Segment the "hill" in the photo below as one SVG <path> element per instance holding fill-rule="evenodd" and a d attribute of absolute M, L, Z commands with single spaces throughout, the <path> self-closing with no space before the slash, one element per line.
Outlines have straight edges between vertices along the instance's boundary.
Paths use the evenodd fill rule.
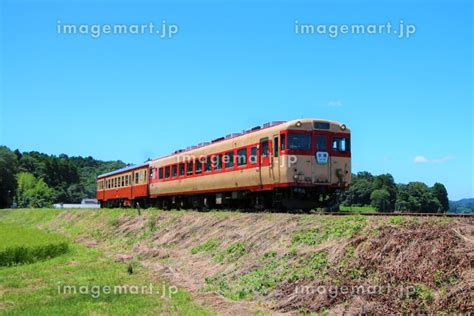
<path fill-rule="evenodd" d="M 450 208 L 449 212 L 452 213 L 474 213 L 474 198 L 470 198 L 466 199 L 462 199 L 458 201 L 451 201 L 449 202 Z"/>

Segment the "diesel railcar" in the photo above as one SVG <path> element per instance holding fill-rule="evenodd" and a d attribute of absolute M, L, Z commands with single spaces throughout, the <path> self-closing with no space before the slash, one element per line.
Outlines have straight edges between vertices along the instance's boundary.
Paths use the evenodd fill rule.
<path fill-rule="evenodd" d="M 247 208 L 310 209 L 316 207 L 330 207 L 334 202 L 337 191 L 346 189 L 350 185 L 351 177 L 351 169 L 350 130 L 342 123 L 318 119 L 300 119 L 287 122 L 278 122 L 268 123 L 237 134 L 233 134 L 183 150 L 177 150 L 173 154 L 153 160 L 134 169 L 148 171 L 146 178 L 147 192 L 146 196 L 121 195 L 116 192 L 117 199 L 113 199 L 113 187 L 98 185 L 98 201 L 118 202 L 122 205 L 129 205 L 137 201 L 145 205 L 156 206 L 162 208 Z M 106 181 L 111 177 L 119 177 L 130 170 L 120 170 L 113 173 L 99 176 L 98 180 Z M 109 200 L 100 199 L 105 195 Z"/>

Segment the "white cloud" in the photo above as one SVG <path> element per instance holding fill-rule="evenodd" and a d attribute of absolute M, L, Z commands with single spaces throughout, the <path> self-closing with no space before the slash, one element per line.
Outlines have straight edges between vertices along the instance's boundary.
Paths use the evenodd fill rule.
<path fill-rule="evenodd" d="M 343 105 L 341 101 L 339 100 L 333 100 L 328 102 L 328 106 L 333 107 L 341 107 Z"/>
<path fill-rule="evenodd" d="M 414 163 L 419 164 L 434 163 L 434 164 L 438 163 L 442 163 L 455 159 L 455 157 L 451 155 L 446 156 L 437 158 L 429 159 L 421 155 L 419 155 L 414 158 Z"/>
<path fill-rule="evenodd" d="M 423 156 L 416 156 L 414 159 L 414 163 L 427 163 L 429 162 L 428 159 Z"/>

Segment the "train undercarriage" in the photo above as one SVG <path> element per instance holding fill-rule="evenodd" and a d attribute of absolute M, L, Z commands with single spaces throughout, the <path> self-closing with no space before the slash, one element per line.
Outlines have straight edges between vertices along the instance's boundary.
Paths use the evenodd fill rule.
<path fill-rule="evenodd" d="M 203 211 L 217 209 L 234 209 L 254 211 L 281 211 L 308 212 L 315 209 L 321 209 L 327 211 L 333 211 L 338 210 L 338 196 L 339 189 L 331 188 L 316 188 L 292 187 L 290 188 L 280 188 L 272 190 L 255 192 L 249 191 L 234 191 L 193 195 L 185 195 L 167 196 L 151 198 L 139 198 L 132 200 L 126 200 L 120 199 L 101 202 L 101 207 L 139 207 L 143 208 L 154 207 L 166 210 L 173 209 L 190 209 Z"/>

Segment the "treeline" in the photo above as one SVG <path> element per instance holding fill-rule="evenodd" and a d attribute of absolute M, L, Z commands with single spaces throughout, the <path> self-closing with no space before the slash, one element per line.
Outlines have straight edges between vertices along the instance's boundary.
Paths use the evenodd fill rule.
<path fill-rule="evenodd" d="M 84 198 L 95 197 L 97 175 L 115 170 L 127 165 L 121 161 L 102 161 L 96 160 L 91 157 L 69 157 L 63 154 L 58 156 L 48 155 L 37 152 L 26 152 L 12 151 L 4 146 L 0 146 L 0 208 L 10 207 L 14 202 L 20 207 L 42 207 L 49 206 L 54 203 L 78 203 Z M 342 204 L 349 206 L 371 206 L 381 212 L 445 212 L 449 210 L 448 194 L 443 184 L 437 183 L 430 187 L 421 182 L 411 182 L 407 184 L 397 184 L 389 173 L 375 176 L 367 172 L 360 172 L 353 175 L 351 188 L 340 195 L 339 200 Z"/>
<path fill-rule="evenodd" d="M 431 187 L 421 182 L 411 182 L 407 184 L 399 184 L 395 183 L 393 176 L 389 174 L 375 176 L 367 172 L 360 172 L 352 176 L 352 183 L 350 189 L 343 193 L 340 198 L 342 204 L 350 206 L 373 206 L 377 211 L 384 212 L 391 212 L 395 211 L 402 212 L 447 212 L 449 209 L 449 203 L 447 191 L 444 185 L 440 183 L 436 183 Z"/>
<path fill-rule="evenodd" d="M 122 161 L 104 161 L 96 160 L 91 157 L 70 157 L 64 154 L 58 156 L 48 155 L 37 152 L 20 152 L 19 150 L 11 151 L 8 147 L 0 146 L 0 208 L 10 207 L 14 202 L 20 207 L 42 207 L 49 206 L 54 203 L 78 203 L 84 198 L 94 198 L 96 190 L 96 176 L 126 166 Z"/>

